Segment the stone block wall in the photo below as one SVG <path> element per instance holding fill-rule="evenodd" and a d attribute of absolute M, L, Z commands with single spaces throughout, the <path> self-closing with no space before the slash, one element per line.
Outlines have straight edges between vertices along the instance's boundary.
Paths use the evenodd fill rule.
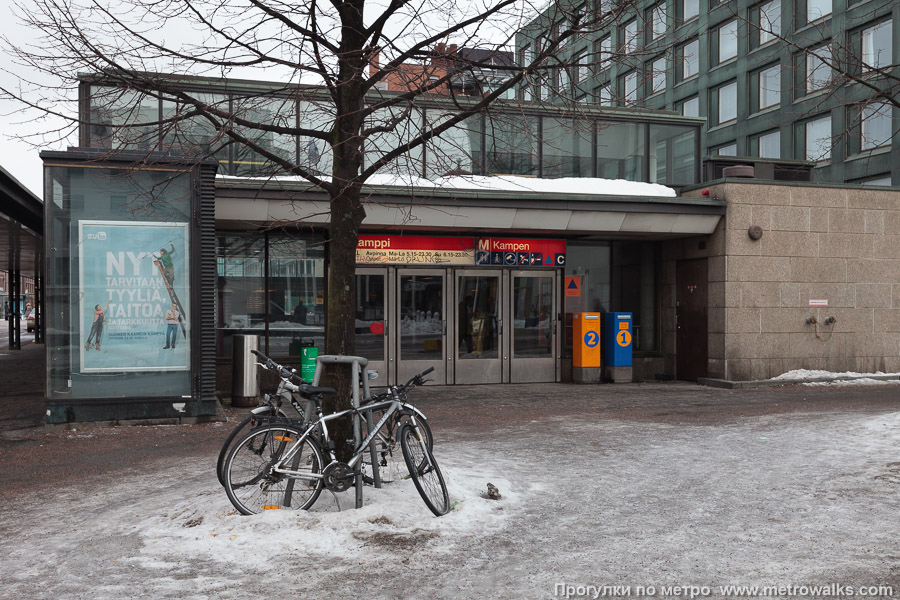
<path fill-rule="evenodd" d="M 709 376 L 735 380 L 765 379 L 798 368 L 840 371 L 900 371 L 900 191 L 850 186 L 831 187 L 796 184 L 775 185 L 770 182 L 735 183 L 730 181 L 708 187 L 712 195 L 728 202 L 727 214 L 702 251 L 696 239 L 668 242 L 664 255 L 671 259 L 663 267 L 663 291 L 664 347 L 674 341 L 674 309 L 675 259 L 701 255 L 709 257 Z M 761 240 L 751 240 L 747 230 L 755 225 L 763 229 Z M 810 306 L 810 300 L 828 300 L 828 306 Z M 835 324 L 825 325 L 828 316 L 837 318 Z M 819 324 L 806 324 L 807 317 L 814 317 Z"/>

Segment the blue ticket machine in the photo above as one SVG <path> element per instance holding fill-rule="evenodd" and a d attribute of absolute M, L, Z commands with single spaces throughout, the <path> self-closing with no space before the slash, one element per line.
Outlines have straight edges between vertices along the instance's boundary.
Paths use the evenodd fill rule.
<path fill-rule="evenodd" d="M 632 359 L 632 340 L 633 336 L 632 313 L 628 312 L 609 312 L 603 314 L 602 334 L 603 340 L 604 372 L 605 378 L 615 383 L 624 382 L 631 382 L 633 378 Z"/>

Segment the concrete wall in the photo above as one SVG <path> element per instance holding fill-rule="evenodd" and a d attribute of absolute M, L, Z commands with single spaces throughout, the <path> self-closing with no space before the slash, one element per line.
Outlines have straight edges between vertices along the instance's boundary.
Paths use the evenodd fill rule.
<path fill-rule="evenodd" d="M 850 186 L 836 187 L 727 182 L 709 187 L 711 193 L 728 202 L 727 216 L 707 242 L 706 250 L 699 250 L 698 239 L 668 242 L 663 277 L 664 351 L 673 350 L 675 259 L 704 255 L 709 257 L 709 376 L 735 380 L 765 379 L 796 368 L 863 371 L 900 371 L 900 191 Z M 754 242 L 747 233 L 753 224 L 763 228 L 762 238 Z M 810 299 L 828 299 L 828 307 L 809 306 Z M 824 325 L 826 316 L 837 317 L 834 325 Z M 811 326 L 805 322 L 812 315 L 820 324 Z"/>

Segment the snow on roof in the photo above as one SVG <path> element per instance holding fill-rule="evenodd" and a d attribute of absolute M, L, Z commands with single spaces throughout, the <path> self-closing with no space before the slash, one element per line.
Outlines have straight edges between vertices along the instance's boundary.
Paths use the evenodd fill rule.
<path fill-rule="evenodd" d="M 628 196 L 676 197 L 675 190 L 660 184 L 596 178 L 565 178 L 551 179 L 515 176 L 455 176 L 443 177 L 431 180 L 406 174 L 402 175 L 388 174 L 376 174 L 369 177 L 364 185 L 464 190 L 471 191 L 499 191 L 593 195 Z M 307 182 L 303 178 L 295 176 L 279 176 L 250 178 L 219 175 L 219 179 L 231 179 L 285 182 Z M 331 179 L 323 176 L 324 181 Z"/>

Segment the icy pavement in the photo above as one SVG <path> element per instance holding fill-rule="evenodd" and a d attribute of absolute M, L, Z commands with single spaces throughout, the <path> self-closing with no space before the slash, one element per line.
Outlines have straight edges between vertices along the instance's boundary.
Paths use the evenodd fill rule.
<path fill-rule="evenodd" d="M 628 586 L 632 598 L 638 586 L 653 586 L 659 598 L 664 585 L 710 586 L 710 597 L 722 597 L 718 585 L 802 585 L 812 583 L 891 586 L 900 596 L 900 522 L 900 414 L 831 413 L 753 416 L 725 424 L 685 425 L 598 419 L 588 413 L 574 417 L 552 417 L 487 432 L 436 431 L 435 453 L 447 478 L 455 511 L 441 518 L 432 517 L 409 480 L 392 483 L 382 491 L 366 488 L 367 506 L 352 510 L 352 491 L 341 495 L 345 511 L 339 513 L 326 492 L 311 512 L 272 512 L 246 518 L 235 513 L 216 480 L 213 455 L 201 461 L 159 465 L 144 473 L 90 482 L 35 496 L 24 495 L 0 514 L 0 587 L 9 598 L 256 598 L 264 594 L 295 598 L 559 598 L 557 585 Z M 498 502 L 481 497 L 489 481 L 504 495 Z"/>

